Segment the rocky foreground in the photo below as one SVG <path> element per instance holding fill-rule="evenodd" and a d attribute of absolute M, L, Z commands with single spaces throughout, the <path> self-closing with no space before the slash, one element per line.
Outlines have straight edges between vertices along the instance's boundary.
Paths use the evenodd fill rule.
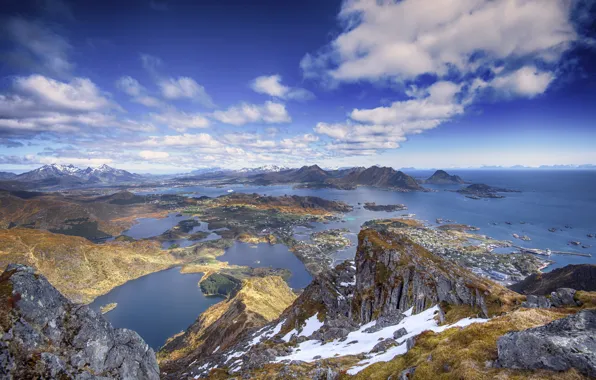
<path fill-rule="evenodd" d="M 162 377 L 169 379 L 223 378 L 335 379 L 352 377 L 366 379 L 429 379 L 439 377 L 447 379 L 537 378 L 546 379 L 581 379 L 592 376 L 596 354 L 592 336 L 596 336 L 596 325 L 572 321 L 590 321 L 596 302 L 594 293 L 574 291 L 569 301 L 542 307 L 526 305 L 528 297 L 515 292 L 430 252 L 407 237 L 379 225 L 361 231 L 355 262 L 344 262 L 333 270 L 321 273 L 284 312 L 268 324 L 258 325 L 237 335 L 235 340 L 216 347 L 205 343 L 217 338 L 219 331 L 212 338 L 207 330 L 190 345 L 179 339 L 175 347 L 182 356 L 172 357 L 166 348 L 160 355 L 167 359 L 162 366 Z M 552 366 L 537 366 L 531 357 L 518 356 L 506 341 L 516 334 L 531 334 L 532 329 L 553 322 L 555 327 L 545 327 L 548 333 L 534 335 L 533 345 L 548 350 L 549 343 L 566 338 L 570 345 L 557 352 L 564 365 Z M 518 357 L 516 362 L 508 360 L 508 355 Z M 193 332 L 186 332 L 187 340 Z"/>
<path fill-rule="evenodd" d="M 0 309 L 0 378 L 99 379 L 200 379 L 345 379 L 520 379 L 586 379 L 596 376 L 596 294 L 579 289 L 559 288 L 546 295 L 518 293 L 461 266 L 456 262 L 431 252 L 411 239 L 411 235 L 388 224 L 371 224 L 360 232 L 355 261 L 346 261 L 335 268 L 321 272 L 299 296 L 292 292 L 281 277 L 265 273 L 226 286 L 223 278 L 204 284 L 218 293 L 223 285 L 230 298 L 204 312 L 187 331 L 169 340 L 159 353 L 159 367 L 154 353 L 135 332 L 113 328 L 102 316 L 85 306 L 70 302 L 30 267 L 11 264 L 0 278 L 0 297 L 4 307 Z"/>
<path fill-rule="evenodd" d="M 103 379 L 107 378 L 124 379 L 159 379 L 159 372 L 155 354 L 137 333 L 126 329 L 115 329 L 102 317 L 86 306 L 74 304 L 63 296 L 42 276 L 35 273 L 33 268 L 21 265 L 10 265 L 0 277 L 0 296 L 2 304 L 0 311 L 0 325 L 2 336 L 0 340 L 0 379 Z"/>

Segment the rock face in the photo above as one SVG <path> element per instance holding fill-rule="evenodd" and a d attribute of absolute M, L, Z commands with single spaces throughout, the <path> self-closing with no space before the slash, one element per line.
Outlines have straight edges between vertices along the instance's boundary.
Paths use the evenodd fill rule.
<path fill-rule="evenodd" d="M 479 277 L 469 271 L 430 253 L 405 237 L 387 235 L 382 231 L 366 229 L 360 232 L 358 249 L 356 255 L 356 286 L 352 304 L 352 317 L 359 323 L 365 323 L 413 308 L 413 313 L 418 313 L 432 306 L 443 302 L 452 305 L 467 305 L 478 310 L 479 315 L 489 317 L 489 300 L 495 298 L 495 292 L 506 294 L 511 293 L 493 283 Z"/>
<path fill-rule="evenodd" d="M 543 295 L 547 295 L 560 288 L 571 288 L 577 290 L 592 291 L 596 291 L 596 265 L 592 264 L 583 264 L 579 265 L 568 265 L 562 268 L 556 269 L 549 273 L 532 274 L 522 281 L 512 285 L 509 288 L 517 292 L 524 294 Z"/>
<path fill-rule="evenodd" d="M 576 314 L 550 323 L 544 326 L 506 334 L 498 340 L 498 362 L 502 367 L 517 369 L 543 369 L 557 371 L 564 371 L 573 368 L 590 377 L 596 377 L 596 310 L 583 310 Z"/>
<path fill-rule="evenodd" d="M 63 296 L 42 276 L 35 273 L 33 268 L 21 265 L 9 265 L 6 270 L 0 277 L 0 297 L 3 305 L 0 309 L 0 327 L 3 335 L 0 340 L 0 378 L 28 379 L 39 378 L 82 379 L 159 379 L 159 370 L 154 352 L 137 333 L 126 329 L 115 329 L 102 317 L 86 306 L 73 304 Z"/>

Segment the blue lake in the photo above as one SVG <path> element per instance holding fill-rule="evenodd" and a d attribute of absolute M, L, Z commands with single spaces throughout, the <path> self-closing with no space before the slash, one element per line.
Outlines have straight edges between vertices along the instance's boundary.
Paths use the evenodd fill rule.
<path fill-rule="evenodd" d="M 132 280 L 95 299 L 89 306 L 98 312 L 101 306 L 114 302 L 118 303 L 117 308 L 103 315 L 117 328 L 127 328 L 136 331 L 155 350 L 162 346 L 168 338 L 184 330 L 194 322 L 198 316 L 210 306 L 222 301 L 222 297 L 206 297 L 201 291 L 198 284 L 203 274 L 180 274 L 180 268 L 172 268 Z"/>
<path fill-rule="evenodd" d="M 218 260 L 232 264 L 253 267 L 261 267 L 282 268 L 290 270 L 292 274 L 288 280 L 288 284 L 293 288 L 304 288 L 311 282 L 312 278 L 305 268 L 301 261 L 283 244 L 277 244 L 271 245 L 267 243 L 262 243 L 255 245 L 240 242 L 236 242 L 233 246 L 227 249 L 224 255 L 218 257 Z"/>

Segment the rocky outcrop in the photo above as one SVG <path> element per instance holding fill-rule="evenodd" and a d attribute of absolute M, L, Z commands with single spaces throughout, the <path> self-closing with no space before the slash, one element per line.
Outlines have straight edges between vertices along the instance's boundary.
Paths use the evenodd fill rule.
<path fill-rule="evenodd" d="M 360 323 L 365 323 L 413 308 L 413 313 L 418 313 L 434 305 L 442 303 L 455 306 L 466 305 L 476 310 L 480 316 L 487 317 L 495 312 L 494 308 L 505 304 L 509 298 L 516 303 L 516 294 L 494 283 L 475 275 L 471 272 L 437 256 L 411 241 L 406 237 L 393 234 L 380 230 L 366 229 L 359 233 L 359 244 L 356 255 L 356 285 L 352 305 L 352 318 Z"/>
<path fill-rule="evenodd" d="M 114 329 L 109 322 L 85 305 L 73 304 L 53 287 L 43 276 L 36 274 L 33 268 L 21 265 L 9 265 L 6 270 L 0 277 L 0 297 L 3 306 L 0 310 L 0 327 L 3 335 L 0 339 L 0 378 L 29 379 L 37 378 L 84 379 L 159 379 L 159 372 L 155 354 L 136 332 L 125 329 Z"/>
<path fill-rule="evenodd" d="M 571 288 L 577 290 L 592 291 L 596 291 L 596 265 L 592 264 L 583 264 L 579 265 L 568 265 L 562 268 L 559 268 L 547 273 L 542 273 L 532 274 L 522 281 L 508 287 L 517 292 L 524 294 L 543 295 L 547 295 L 555 291 L 560 288 Z"/>
<path fill-rule="evenodd" d="M 517 332 L 511 332 L 498 339 L 498 364 L 503 367 L 517 369 L 544 369 L 554 371 L 565 371 L 573 368 L 590 377 L 596 377 L 596 310 L 583 310 L 571 316 L 557 320 L 546 325 Z"/>

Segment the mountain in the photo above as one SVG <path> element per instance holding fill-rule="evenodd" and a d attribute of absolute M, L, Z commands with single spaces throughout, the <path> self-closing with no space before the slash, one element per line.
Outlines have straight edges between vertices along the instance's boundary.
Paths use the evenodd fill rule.
<path fill-rule="evenodd" d="M 339 185 L 347 187 L 366 186 L 388 189 L 407 191 L 416 190 L 425 190 L 417 182 L 414 178 L 402 172 L 389 167 L 373 166 L 367 169 L 359 168 L 355 168 L 342 177 L 332 181 L 333 184 Z"/>
<path fill-rule="evenodd" d="M 7 180 L 14 179 L 17 175 L 13 173 L 9 172 L 0 172 L 0 180 Z"/>
<path fill-rule="evenodd" d="M 8 379 L 106 379 L 110 378 L 159 380 L 160 376 L 155 353 L 136 332 L 126 329 L 116 329 L 105 319 L 86 306 L 72 303 L 55 289 L 44 276 L 36 273 L 32 267 L 10 264 L 0 277 L 0 298 L 3 306 L 0 312 L 0 330 L 4 336 L 0 342 L 0 377 Z"/>
<path fill-rule="evenodd" d="M 89 167 L 83 170 L 80 170 L 75 173 L 76 176 L 92 183 L 98 183 L 96 182 L 104 183 L 127 182 L 138 180 L 142 178 L 142 176 L 120 169 L 116 169 L 104 164 L 96 168 Z"/>
<path fill-rule="evenodd" d="M 18 175 L 14 179 L 18 181 L 31 182 L 35 182 L 48 180 L 60 178 L 71 178 L 75 181 L 77 177 L 76 174 L 80 169 L 72 165 L 66 165 L 52 164 L 50 165 L 45 165 L 37 169 Z"/>
<path fill-rule="evenodd" d="M 582 264 L 578 265 L 568 265 L 562 268 L 559 268 L 547 273 L 533 274 L 522 281 L 508 287 L 515 291 L 523 294 L 542 295 L 548 295 L 560 288 L 571 288 L 577 290 L 596 291 L 596 265 L 592 264 Z"/>
<path fill-rule="evenodd" d="M 291 169 L 251 176 L 248 178 L 256 184 L 265 185 L 284 183 L 293 183 L 300 184 L 301 187 L 327 187 L 345 189 L 353 189 L 359 186 L 368 186 L 400 191 L 425 190 L 419 185 L 414 178 L 400 171 L 387 167 L 383 167 L 373 166 L 369 168 L 359 167 L 326 171 L 317 165 L 305 166 L 298 169 Z"/>
<path fill-rule="evenodd" d="M 286 167 L 280 167 L 276 165 L 265 165 L 260 167 L 252 168 L 243 168 L 239 170 L 236 171 L 239 173 L 243 173 L 256 174 L 260 173 L 277 172 L 288 170 L 290 169 Z"/>
<path fill-rule="evenodd" d="M 437 170 L 434 174 L 425 180 L 424 183 L 435 184 L 461 184 L 465 183 L 463 179 L 456 175 L 449 175 L 446 171 L 442 170 Z"/>
<path fill-rule="evenodd" d="M 69 185 L 78 185 L 96 183 L 112 183 L 136 181 L 142 179 L 142 176 L 123 170 L 113 168 L 105 164 L 95 168 L 89 167 L 85 169 L 81 169 L 72 165 L 68 165 L 50 164 L 14 177 L 16 181 L 32 183 L 32 182 L 47 186 L 54 185 L 58 185 L 62 186 Z"/>
<path fill-rule="evenodd" d="M 313 165 L 311 166 L 304 166 L 298 169 L 290 169 L 256 175 L 249 177 L 257 184 L 265 185 L 279 183 L 318 183 L 323 184 L 331 175 L 317 165 Z"/>

